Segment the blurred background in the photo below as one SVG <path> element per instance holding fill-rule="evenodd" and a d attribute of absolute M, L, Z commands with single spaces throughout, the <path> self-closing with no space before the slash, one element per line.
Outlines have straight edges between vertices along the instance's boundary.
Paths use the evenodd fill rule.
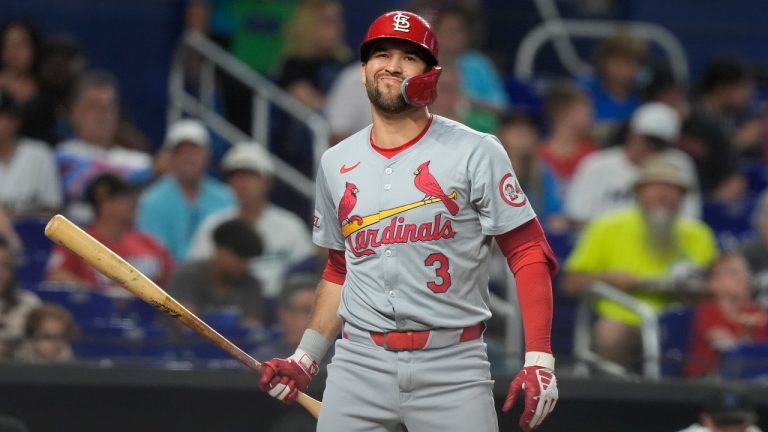
<path fill-rule="evenodd" d="M 370 124 L 369 102 L 360 83 L 358 45 L 371 21 L 386 10 L 407 9 L 425 16 L 438 36 L 443 73 L 430 111 L 499 137 L 560 261 L 561 271 L 554 282 L 553 340 L 562 400 L 541 431 L 751 431 L 768 428 L 768 98 L 768 56 L 761 45 L 768 34 L 763 2 L 758 0 L 431 0 L 359 2 L 348 0 L 69 0 L 65 2 L 5 0 L 0 3 L 0 431 L 121 430 L 314 430 L 314 422 L 298 407 L 285 408 L 257 391 L 258 376 L 221 351 L 134 297 L 44 237 L 43 228 L 51 214 L 63 213 L 127 260 L 259 361 L 291 354 L 301 337 L 326 257 L 312 244 L 310 234 L 315 172 L 322 151 Z M 524 351 L 514 280 L 498 252 L 489 281 L 494 315 L 486 335 L 499 403 Z M 499 416 L 500 430 L 516 430 L 517 413 Z M 320 398 L 323 386 L 322 371 L 309 393 Z"/>

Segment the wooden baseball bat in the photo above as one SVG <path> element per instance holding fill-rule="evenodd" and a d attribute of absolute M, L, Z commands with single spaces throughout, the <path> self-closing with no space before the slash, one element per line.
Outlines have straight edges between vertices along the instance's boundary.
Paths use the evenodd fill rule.
<path fill-rule="evenodd" d="M 247 367 L 260 372 L 263 365 L 243 351 L 200 319 L 134 267 L 62 215 L 54 215 L 45 227 L 45 236 L 69 250 L 102 273 L 138 297 L 177 320 L 228 353 Z M 296 400 L 312 415 L 318 419 L 322 403 L 300 392 Z"/>

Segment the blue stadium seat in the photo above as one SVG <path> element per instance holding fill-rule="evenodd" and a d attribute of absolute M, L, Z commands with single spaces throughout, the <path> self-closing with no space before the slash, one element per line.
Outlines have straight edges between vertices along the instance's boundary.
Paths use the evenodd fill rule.
<path fill-rule="evenodd" d="M 682 376 L 682 371 L 685 359 L 690 347 L 690 342 L 693 324 L 694 312 L 693 308 L 679 307 L 672 307 L 660 314 L 659 320 L 661 352 L 662 364 L 661 362 L 662 374 L 665 376 L 677 377 Z"/>
<path fill-rule="evenodd" d="M 71 312 L 77 324 L 81 327 L 89 328 L 92 327 L 103 327 L 107 325 L 108 321 L 117 315 L 115 307 L 115 299 L 104 294 L 85 289 L 68 286 L 58 286 L 47 284 L 35 291 L 42 301 L 59 304 Z"/>
<path fill-rule="evenodd" d="M 768 343 L 746 343 L 737 346 L 721 354 L 720 375 L 723 379 L 756 379 L 765 380 L 768 376 Z"/>
<path fill-rule="evenodd" d="M 19 220 L 14 223 L 14 228 L 19 236 L 22 240 L 24 247 L 23 253 L 20 258 L 16 271 L 16 277 L 18 282 L 23 286 L 31 289 L 38 285 L 43 278 L 48 258 L 54 244 L 44 235 L 44 229 L 47 221 L 36 219 L 30 219 L 28 220 Z"/>
<path fill-rule="evenodd" d="M 746 238 L 751 237 L 753 232 L 752 213 L 757 203 L 757 196 L 752 193 L 739 202 L 728 204 L 706 199 L 703 203 L 702 214 L 703 221 L 713 229 L 722 248 L 730 249 L 735 246 Z"/>
<path fill-rule="evenodd" d="M 566 296 L 559 290 L 560 274 L 553 281 L 553 301 L 554 311 L 552 327 L 552 348 L 555 353 L 571 354 L 573 350 L 573 331 L 578 303 L 578 299 Z M 574 246 L 577 236 L 571 233 L 562 233 L 558 234 L 548 233 L 547 236 L 548 241 L 561 267 L 561 269 Z"/>
<path fill-rule="evenodd" d="M 73 342 L 72 347 L 76 358 L 80 360 L 95 360 L 121 358 L 126 358 L 134 355 L 134 349 L 130 344 L 117 340 L 108 340 L 84 338 Z"/>

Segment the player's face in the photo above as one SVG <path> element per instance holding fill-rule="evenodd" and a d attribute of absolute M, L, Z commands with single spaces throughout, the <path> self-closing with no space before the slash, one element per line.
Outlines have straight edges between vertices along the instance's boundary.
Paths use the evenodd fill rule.
<path fill-rule="evenodd" d="M 404 80 L 423 73 L 427 70 L 427 63 L 417 55 L 417 50 L 412 43 L 394 39 L 380 41 L 374 46 L 367 62 L 362 65 L 362 80 L 371 103 L 382 112 L 390 114 L 397 114 L 413 109 L 405 101 L 401 92 L 401 87 Z"/>

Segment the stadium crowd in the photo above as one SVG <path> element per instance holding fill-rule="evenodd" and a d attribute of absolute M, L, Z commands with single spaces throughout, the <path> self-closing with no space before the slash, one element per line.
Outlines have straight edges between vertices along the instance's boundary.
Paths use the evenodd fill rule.
<path fill-rule="evenodd" d="M 120 85 L 108 71 L 94 70 L 75 39 L 41 33 L 29 21 L 9 21 L 0 30 L 0 358 L 34 363 L 100 359 L 149 358 L 164 362 L 221 359 L 221 355 L 179 327 L 165 321 L 60 246 L 48 251 L 38 237 L 24 235 L 54 213 L 64 213 L 213 325 L 261 357 L 291 353 L 306 322 L 313 289 L 325 258 L 311 242 L 306 204 L 274 199 L 283 186 L 274 180 L 276 156 L 312 179 L 314 155 L 307 129 L 294 120 L 276 117 L 268 150 L 258 142 L 223 143 L 199 119 L 185 118 L 169 125 L 164 142 L 153 143 L 121 113 Z M 535 104 L 512 91 L 477 39 L 482 24 L 472 7 L 439 7 L 440 2 L 416 1 L 412 8 L 430 19 L 440 41 L 440 62 L 444 69 L 432 112 L 497 135 L 508 153 L 521 184 L 554 245 L 563 267 L 555 293 L 556 310 L 569 307 L 599 280 L 662 313 L 679 304 L 689 310 L 682 375 L 719 377 L 720 357 L 746 343 L 768 343 L 768 181 L 763 168 L 768 152 L 768 119 L 757 69 L 739 58 L 715 58 L 691 84 L 676 80 L 668 66 L 652 57 L 645 43 L 624 32 L 604 39 L 595 47 L 593 75 L 551 77 L 530 88 Z M 186 28 L 204 33 L 256 71 L 267 76 L 304 105 L 326 117 L 335 143 L 367 125 L 371 121 L 354 49 L 344 43 L 344 12 L 338 0 L 282 1 L 279 8 L 262 12 L 278 25 L 273 34 L 245 37 L 231 33 L 222 3 L 191 0 L 185 12 Z M 595 303 L 594 348 L 604 357 L 634 370 L 642 358 L 637 314 L 607 299 Z M 222 115 L 242 130 L 251 131 L 251 106 L 239 83 L 222 74 L 216 89 Z"/>

